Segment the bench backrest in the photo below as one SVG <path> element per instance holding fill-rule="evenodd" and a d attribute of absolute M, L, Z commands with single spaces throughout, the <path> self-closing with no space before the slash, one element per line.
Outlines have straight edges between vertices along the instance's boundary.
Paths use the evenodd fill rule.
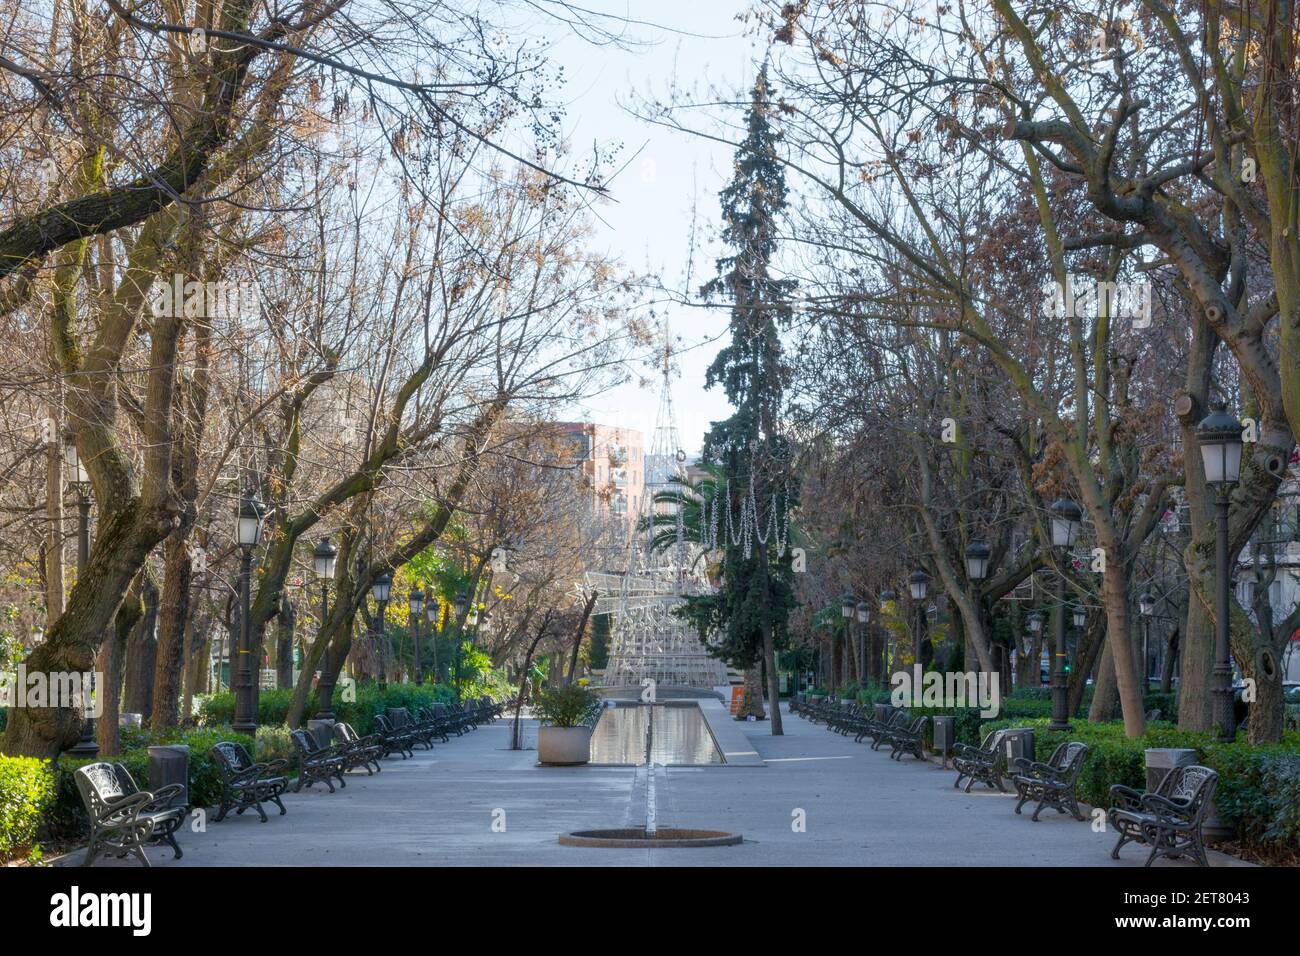
<path fill-rule="evenodd" d="M 210 752 L 224 775 L 234 774 L 251 767 L 253 762 L 245 747 L 235 742 L 223 741 L 214 746 Z"/>
<path fill-rule="evenodd" d="M 98 819 L 122 798 L 129 795 L 115 767 L 107 762 L 97 762 L 76 769 L 74 776 L 79 791 L 88 813 L 94 821 Z"/>
<path fill-rule="evenodd" d="M 291 737 L 294 742 L 295 746 L 301 755 L 307 756 L 311 756 L 317 753 L 322 749 L 313 736 L 304 730 L 298 729 L 291 732 Z"/>
<path fill-rule="evenodd" d="M 336 739 L 345 743 L 351 743 L 360 739 L 359 736 L 351 725 L 345 722 L 339 722 L 334 725 L 334 731 Z"/>
<path fill-rule="evenodd" d="M 1192 765 L 1173 769 L 1161 783 L 1159 790 L 1165 791 L 1162 795 L 1186 808 L 1189 818 L 1196 823 L 1202 818 L 1208 807 L 1210 799 L 1217 784 L 1218 775 L 1216 771 L 1200 765 Z M 1170 782 L 1167 791 L 1164 785 L 1166 781 Z"/>
<path fill-rule="evenodd" d="M 1088 746 L 1080 741 L 1059 744 L 1048 763 L 1056 769 L 1069 780 L 1076 778 L 1080 772 L 1089 750 Z"/>

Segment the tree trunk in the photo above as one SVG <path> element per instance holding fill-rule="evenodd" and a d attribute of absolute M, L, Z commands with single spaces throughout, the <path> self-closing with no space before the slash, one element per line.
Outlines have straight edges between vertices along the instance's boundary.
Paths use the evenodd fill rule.
<path fill-rule="evenodd" d="M 1088 715 L 1089 722 L 1103 722 L 1113 720 L 1116 716 L 1119 709 L 1119 699 L 1112 653 L 1112 643 L 1108 638 L 1103 645 L 1094 684 L 1094 693 Z"/>
<path fill-rule="evenodd" d="M 752 715 L 756 720 L 762 720 L 767 717 L 763 706 L 763 691 L 759 661 L 752 666 L 747 667 L 744 672 L 744 702 L 736 715 L 742 721 Z"/>
<path fill-rule="evenodd" d="M 189 614 L 192 569 L 188 545 L 189 529 L 183 524 L 168 536 L 164 544 L 165 560 L 164 578 L 158 617 L 158 631 L 152 678 L 152 712 L 148 725 L 158 731 L 177 724 L 184 655 L 185 632 Z"/>
<path fill-rule="evenodd" d="M 96 740 L 102 757 L 120 754 L 120 738 L 119 717 L 121 712 L 122 670 L 125 649 L 131 633 L 141 625 L 145 616 L 138 576 L 114 617 L 113 627 L 107 639 L 100 646 L 96 663 L 100 676 L 97 694 L 100 700 L 100 715 L 96 722 Z"/>
<path fill-rule="evenodd" d="M 776 666 L 776 659 L 773 629 L 770 624 L 763 627 L 763 649 L 766 674 L 771 724 L 770 731 L 771 735 L 776 736 L 783 735 L 783 728 L 780 707 L 779 684 L 779 676 Z"/>
<path fill-rule="evenodd" d="M 141 592 L 144 609 L 143 616 L 127 639 L 123 661 L 123 687 L 122 704 L 124 712 L 139 713 L 143 724 L 150 725 L 154 695 L 153 681 L 157 646 L 156 625 L 159 608 L 159 592 L 147 570 L 142 573 L 143 579 Z"/>
<path fill-rule="evenodd" d="M 296 614 L 294 606 L 287 596 L 282 597 L 280 611 L 276 619 L 276 665 L 277 687 L 284 689 L 293 687 L 293 651 L 296 621 Z"/>

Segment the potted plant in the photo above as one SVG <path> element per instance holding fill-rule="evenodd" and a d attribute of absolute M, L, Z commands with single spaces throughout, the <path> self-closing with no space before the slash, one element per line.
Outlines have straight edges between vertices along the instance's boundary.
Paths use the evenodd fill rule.
<path fill-rule="evenodd" d="M 587 687 L 576 684 L 546 688 L 538 693 L 532 702 L 532 711 L 542 722 L 538 737 L 539 761 L 544 764 L 569 765 L 586 764 L 589 759 L 591 730 L 602 708 L 602 699 Z"/>

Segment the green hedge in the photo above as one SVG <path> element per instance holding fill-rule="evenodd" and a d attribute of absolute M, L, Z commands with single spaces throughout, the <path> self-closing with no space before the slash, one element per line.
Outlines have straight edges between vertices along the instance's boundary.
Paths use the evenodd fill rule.
<path fill-rule="evenodd" d="M 435 703 L 452 703 L 455 699 L 454 688 L 439 684 L 390 684 L 382 691 L 373 683 L 356 687 L 356 701 L 343 701 L 340 689 L 336 688 L 333 701 L 333 709 L 337 720 L 351 724 L 358 733 L 364 736 L 373 732 L 375 716 L 392 707 L 405 707 L 413 713 L 420 707 L 428 707 Z M 202 696 L 199 701 L 199 723 L 206 727 L 228 726 L 234 722 L 235 698 L 231 692 Z M 287 721 L 293 693 L 291 689 L 262 690 L 259 696 L 258 721 L 261 725 L 284 725 Z M 314 715 L 318 708 L 314 691 L 305 709 L 305 715 Z"/>
<path fill-rule="evenodd" d="M 40 825 L 55 799 L 55 776 L 48 761 L 29 757 L 12 757 L 0 755 L 0 863 L 35 843 Z"/>
<path fill-rule="evenodd" d="M 1081 801 L 1104 808 L 1110 806 L 1109 789 L 1113 783 L 1145 790 L 1145 750 L 1149 748 L 1183 748 L 1196 750 L 1198 762 L 1218 771 L 1220 776 L 1214 797 L 1216 809 L 1226 822 L 1237 827 L 1243 844 L 1266 860 L 1285 861 L 1300 853 L 1300 732 L 1287 732 L 1280 744 L 1254 747 L 1244 743 L 1218 744 L 1210 732 L 1179 731 L 1170 721 L 1152 721 L 1142 738 L 1127 738 L 1121 721 L 1098 724 L 1077 721 L 1068 733 L 1050 731 L 1046 720 L 1002 720 L 986 722 L 981 731 L 1004 727 L 1025 726 L 1034 728 L 1036 757 L 1046 761 L 1057 745 L 1070 739 L 1086 742 L 1091 750 L 1079 777 L 1078 792 Z"/>
<path fill-rule="evenodd" d="M 246 735 L 236 734 L 228 730 L 204 729 L 176 729 L 160 732 L 123 727 L 121 734 L 123 753 L 116 756 L 85 759 L 59 758 L 56 771 L 56 799 L 47 817 L 49 832 L 54 836 L 68 838 L 83 836 L 88 833 L 88 822 L 73 772 L 79 767 L 102 760 L 123 764 L 141 789 L 148 788 L 148 746 L 168 744 L 183 744 L 189 747 L 189 787 L 190 801 L 193 806 L 204 807 L 218 804 L 220 796 L 220 772 L 208 753 L 217 743 L 227 740 L 241 743 L 256 753 L 258 759 L 265 759 Z"/>

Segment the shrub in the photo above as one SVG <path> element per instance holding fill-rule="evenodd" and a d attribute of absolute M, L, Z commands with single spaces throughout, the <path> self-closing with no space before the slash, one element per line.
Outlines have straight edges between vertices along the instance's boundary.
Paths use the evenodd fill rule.
<path fill-rule="evenodd" d="M 48 761 L 29 757 L 11 757 L 0 755 L 0 862 L 5 860 L 35 842 L 40 824 L 53 802 L 55 793 L 54 773 Z"/>
<path fill-rule="evenodd" d="M 212 747 L 224 740 L 234 741 L 250 747 L 249 737 L 226 730 L 176 728 L 161 732 L 130 728 L 123 728 L 121 738 L 124 753 L 116 756 L 85 759 L 58 758 L 55 774 L 55 800 L 46 820 L 52 835 L 63 837 L 85 836 L 88 832 L 88 822 L 73 772 L 79 767 L 102 760 L 123 764 L 141 789 L 148 788 L 149 759 L 148 746 L 180 743 L 189 747 L 189 793 L 191 806 L 212 806 L 220 801 L 220 772 L 208 754 Z"/>
<path fill-rule="evenodd" d="M 285 724 L 279 725 L 264 725 L 257 728 L 255 738 L 256 744 L 255 761 L 264 762 L 276 759 L 287 759 L 293 764 L 295 753 L 290 728 Z"/>
<path fill-rule="evenodd" d="M 375 683 L 357 685 L 354 702 L 343 700 L 342 688 L 336 688 L 333 700 L 333 710 L 338 720 L 349 723 L 363 736 L 373 732 L 375 715 L 384 713 L 390 707 L 405 707 L 413 713 L 420 707 L 429 707 L 436 703 L 452 703 L 455 698 L 454 689 L 443 684 L 391 684 L 381 691 Z M 234 720 L 235 697 L 232 692 L 202 696 L 199 702 L 199 724 L 205 727 L 228 727 Z M 288 689 L 263 690 L 259 697 L 259 725 L 277 726 L 286 725 L 294 691 Z M 318 705 L 314 691 L 309 697 L 304 713 L 307 718 L 317 713 Z"/>
<path fill-rule="evenodd" d="M 551 727 L 568 728 L 581 726 L 594 719 L 602 709 L 602 699 L 594 692 L 575 683 L 567 686 L 547 687 L 534 697 L 531 707 L 533 714 Z"/>

